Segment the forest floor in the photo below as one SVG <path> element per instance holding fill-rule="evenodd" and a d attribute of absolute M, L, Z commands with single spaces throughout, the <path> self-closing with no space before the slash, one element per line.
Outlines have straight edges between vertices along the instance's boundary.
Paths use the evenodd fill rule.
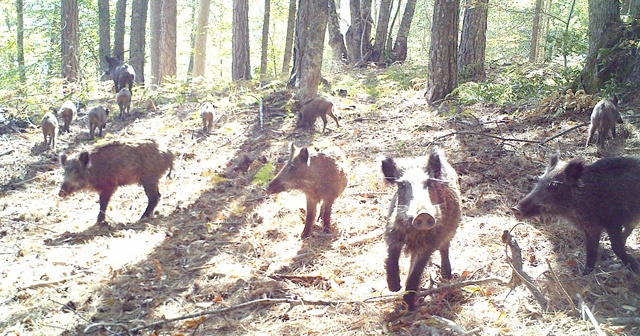
<path fill-rule="evenodd" d="M 598 326 L 605 334 L 640 335 L 640 279 L 621 264 L 603 237 L 596 272 L 584 277 L 584 245 L 581 233 L 564 222 L 546 219 L 517 222 L 510 209 L 535 186 L 535 177 L 543 173 L 549 154 L 559 153 L 562 158 L 583 157 L 590 163 L 603 156 L 640 154 L 640 134 L 631 122 L 619 127 L 621 136 L 608 142 L 607 150 L 585 147 L 586 125 L 543 143 L 539 143 L 588 120 L 589 111 L 541 114 L 537 100 L 506 106 L 480 103 L 465 107 L 450 101 L 433 110 L 425 103 L 422 90 L 405 89 L 387 78 L 384 70 L 369 70 L 350 75 L 354 84 L 376 83 L 367 90 L 349 89 L 346 97 L 331 96 L 341 127 L 330 121 L 323 135 L 318 121 L 315 132 L 295 129 L 295 113 L 287 110 L 292 94 L 278 87 L 213 96 L 191 91 L 176 99 L 171 92 L 155 93 L 157 110 L 147 111 L 144 97 L 134 87 L 134 107 L 125 122 L 113 118 L 117 109 L 106 89 L 88 107 L 107 102 L 113 110 L 104 139 L 89 141 L 86 113 L 81 113 L 68 134 L 59 136 L 55 151 L 44 147 L 40 130 L 32 126 L 17 131 L 16 127 L 3 128 L 0 138 L 0 335 L 109 335 L 133 333 L 148 335 L 380 335 L 454 335 L 463 332 L 481 335 L 592 335 Z M 388 291 L 386 282 L 384 233 L 393 186 L 384 185 L 377 161 L 380 155 L 399 156 L 424 155 L 433 144 L 442 148 L 461 179 L 463 218 L 450 249 L 454 280 L 446 281 L 439 276 L 440 257 L 436 252 L 426 270 L 422 285 L 429 290 L 414 313 L 403 309 L 401 294 Z M 106 211 L 109 225 L 94 224 L 98 213 L 97 194 L 83 191 L 64 199 L 57 196 L 63 176 L 58 160 L 60 153 L 76 153 L 106 139 L 154 137 L 166 142 L 176 156 L 173 177 L 160 180 L 161 198 L 155 219 L 138 221 L 148 202 L 140 186 L 120 187 Z M 300 145 L 339 145 L 347 155 L 350 169 L 349 186 L 333 207 L 332 233 L 326 235 L 317 224 L 310 238 L 300 241 L 305 211 L 304 195 L 295 191 L 266 196 L 264 172 L 275 166 L 274 174 L 289 157 L 289 143 Z M 537 299 L 524 284 L 512 290 L 498 279 L 511 280 L 510 253 L 501 238 L 506 229 L 522 250 L 523 270 L 540 293 Z M 197 112 L 203 99 L 211 99 L 217 107 L 217 121 L 210 135 L 203 134 Z M 640 257 L 640 236 L 637 229 L 627 240 L 627 250 Z M 623 98 L 623 116 L 630 117 L 638 107 Z M 264 97 L 264 122 L 261 127 L 258 96 Z M 402 280 L 406 277 L 409 261 L 401 257 Z M 595 316 L 596 324 L 587 317 L 585 307 Z"/>

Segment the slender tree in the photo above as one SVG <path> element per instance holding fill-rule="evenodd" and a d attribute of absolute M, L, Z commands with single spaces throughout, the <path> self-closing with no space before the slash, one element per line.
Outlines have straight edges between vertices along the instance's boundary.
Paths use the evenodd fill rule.
<path fill-rule="evenodd" d="M 295 48 L 294 73 L 292 77 L 297 82 L 296 89 L 297 87 L 296 97 L 301 101 L 305 101 L 316 96 L 321 77 L 322 56 L 324 49 L 325 30 L 327 25 L 328 15 L 328 5 L 327 0 L 300 0 L 296 26 Z"/>
<path fill-rule="evenodd" d="M 536 62 L 538 57 L 538 48 L 540 37 L 540 31 L 541 29 L 540 24 L 541 14 L 543 4 L 543 0 L 536 0 L 534 11 L 534 16 L 531 41 L 530 45 L 529 62 L 532 63 Z"/>
<path fill-rule="evenodd" d="M 113 56 L 121 60 L 124 60 L 124 43 L 125 29 L 126 7 L 126 0 L 117 0 L 116 5 L 115 23 L 114 36 Z"/>
<path fill-rule="evenodd" d="M 198 24 L 196 32 L 195 46 L 194 51 L 194 58 L 193 77 L 204 76 L 205 72 L 206 54 L 206 48 L 209 16 L 211 0 L 200 0 L 198 19 Z"/>
<path fill-rule="evenodd" d="M 360 60 L 362 56 L 361 51 L 361 41 L 363 29 L 363 24 L 361 21 L 361 11 L 360 0 L 350 0 L 350 25 L 345 35 L 346 41 L 346 46 L 348 54 L 348 64 L 354 64 Z"/>
<path fill-rule="evenodd" d="M 136 72 L 136 77 L 135 79 L 137 83 L 144 83 L 145 50 L 146 40 L 146 27 L 148 7 L 148 0 L 133 0 L 132 5 L 131 25 L 130 42 L 129 64 L 133 67 Z"/>
<path fill-rule="evenodd" d="M 285 48 L 283 58 L 283 64 L 281 72 L 282 75 L 288 75 L 292 57 L 293 41 L 294 31 L 295 27 L 296 13 L 296 0 L 290 0 L 289 7 L 289 12 L 288 16 L 287 29 L 285 41 Z"/>
<path fill-rule="evenodd" d="M 371 59 L 373 61 L 380 62 L 384 61 L 384 49 L 385 49 L 388 27 L 391 14 L 391 10 L 392 0 L 380 0 L 380 6 L 377 25 L 376 29 L 375 42 L 373 47 L 373 51 Z"/>
<path fill-rule="evenodd" d="M 270 0 L 265 0 L 263 22 L 261 52 L 261 63 L 260 72 L 261 76 L 265 76 L 267 72 L 268 52 L 269 30 L 270 15 L 271 13 L 270 6 Z"/>
<path fill-rule="evenodd" d="M 74 82 L 78 79 L 79 73 L 79 52 L 78 48 L 79 44 L 78 33 L 78 7 L 77 0 L 62 0 L 61 5 L 61 44 L 62 64 L 61 62 L 62 76 L 69 82 Z"/>
<path fill-rule="evenodd" d="M 150 34 L 150 63 L 151 67 L 150 67 L 152 79 L 151 80 L 152 84 L 160 84 L 161 76 L 160 67 L 161 51 L 160 53 L 161 35 L 161 31 L 162 27 L 161 23 L 163 0 L 150 0 L 150 11 L 149 16 L 150 22 L 149 26 Z"/>
<path fill-rule="evenodd" d="M 392 33 L 399 14 L 402 2 L 401 0 L 398 0 L 398 2 L 394 16 L 388 31 L 388 35 L 386 41 L 386 47 L 385 47 L 388 53 L 390 54 L 392 53 L 393 43 Z M 391 7 L 392 9 L 393 7 L 393 2 Z"/>
<path fill-rule="evenodd" d="M 233 0 L 233 18 L 232 25 L 233 29 L 232 36 L 232 80 L 234 81 L 244 79 L 248 80 L 251 79 L 250 66 L 249 30 L 248 23 L 248 0 Z"/>
<path fill-rule="evenodd" d="M 416 4 L 416 0 L 408 0 L 403 15 L 398 31 L 394 45 L 393 50 L 394 57 L 395 61 L 403 61 L 406 59 L 408 50 L 408 45 L 407 45 L 409 33 L 411 26 L 415 11 Z"/>
<path fill-rule="evenodd" d="M 426 100 L 431 104 L 443 99 L 457 87 L 457 58 L 458 54 L 457 49 L 459 13 L 459 0 L 436 0 L 434 6 L 433 22 L 432 27 L 430 51 L 427 85 L 427 90 L 425 95 Z"/>
<path fill-rule="evenodd" d="M 177 72 L 177 64 L 176 60 L 177 52 L 177 0 L 163 0 L 161 20 L 160 57 L 160 84 L 164 81 L 166 77 L 175 77 Z"/>
<path fill-rule="evenodd" d="M 336 62 L 345 63 L 347 62 L 347 52 L 344 37 L 340 30 L 340 17 L 337 9 L 335 0 L 328 0 L 329 10 L 328 32 L 329 36 L 329 44 L 332 49 L 333 53 L 333 57 Z"/>
<path fill-rule="evenodd" d="M 463 23 L 458 60 L 458 67 L 461 78 L 465 80 L 478 81 L 484 81 L 486 77 L 484 65 L 485 61 L 486 38 L 488 7 L 488 0 L 466 0 L 463 18 Z"/>
<path fill-rule="evenodd" d="M 98 50 L 100 62 L 100 70 L 105 71 L 109 68 L 105 56 L 109 55 L 111 51 L 110 19 L 109 0 L 98 0 L 98 15 L 99 37 L 99 50 Z"/>
<path fill-rule="evenodd" d="M 21 83 L 25 84 L 26 82 L 25 63 L 24 58 L 24 20 L 23 16 L 24 12 L 24 4 L 23 0 L 16 0 L 17 24 L 17 41 L 16 39 L 17 47 L 17 55 L 19 78 Z"/>

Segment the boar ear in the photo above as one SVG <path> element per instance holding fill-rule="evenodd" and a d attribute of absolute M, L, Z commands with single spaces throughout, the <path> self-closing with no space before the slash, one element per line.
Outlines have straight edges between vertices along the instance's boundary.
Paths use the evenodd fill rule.
<path fill-rule="evenodd" d="M 578 159 L 572 159 L 567 165 L 564 169 L 566 177 L 570 180 L 573 181 L 577 181 L 581 176 L 584 169 L 584 162 L 582 159 L 576 158 Z"/>
<path fill-rule="evenodd" d="M 611 100 L 614 105 L 617 106 L 618 104 L 618 98 L 616 94 L 614 94 Z"/>
<path fill-rule="evenodd" d="M 399 171 L 395 161 L 394 162 L 393 158 L 385 157 L 381 162 L 381 166 L 382 172 L 386 181 L 390 183 L 394 183 L 398 180 L 399 176 Z"/>
<path fill-rule="evenodd" d="M 299 160 L 306 163 L 307 166 L 311 165 L 310 164 L 310 162 L 308 148 L 305 147 L 300 149 L 298 155 Z"/>
<path fill-rule="evenodd" d="M 67 158 L 67 155 L 63 153 L 60 157 L 60 161 L 63 167 L 64 166 L 66 165 Z"/>
<path fill-rule="evenodd" d="M 426 171 L 429 176 L 436 179 L 442 179 L 442 168 L 441 155 L 443 154 L 438 148 L 434 148 L 430 154 L 428 160 L 427 165 L 427 169 Z"/>
<path fill-rule="evenodd" d="M 556 154 L 552 154 L 549 159 L 549 161 L 547 171 L 553 170 L 559 161 L 559 156 Z"/>
<path fill-rule="evenodd" d="M 79 156 L 78 160 L 86 167 L 88 164 L 90 159 L 89 154 L 88 152 L 82 152 Z"/>

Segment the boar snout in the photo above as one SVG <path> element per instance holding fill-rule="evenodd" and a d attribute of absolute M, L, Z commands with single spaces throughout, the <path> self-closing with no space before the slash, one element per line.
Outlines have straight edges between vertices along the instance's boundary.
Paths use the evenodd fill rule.
<path fill-rule="evenodd" d="M 70 194 L 67 192 L 63 189 L 62 188 L 59 192 L 59 196 L 62 197 L 66 197 Z"/>
<path fill-rule="evenodd" d="M 421 212 L 413 219 L 412 224 L 415 229 L 425 231 L 430 229 L 434 227 L 436 224 L 436 219 L 430 214 L 426 212 Z"/>

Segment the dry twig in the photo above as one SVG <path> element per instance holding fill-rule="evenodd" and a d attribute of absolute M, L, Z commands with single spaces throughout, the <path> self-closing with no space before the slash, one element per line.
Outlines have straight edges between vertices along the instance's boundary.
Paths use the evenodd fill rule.
<path fill-rule="evenodd" d="M 606 335 L 599 326 L 599 324 L 595 317 L 582 298 L 580 294 L 577 294 L 578 300 L 579 298 L 583 318 L 584 320 L 585 313 L 593 325 L 598 336 L 604 336 Z"/>
<path fill-rule="evenodd" d="M 578 310 L 573 301 L 568 294 L 565 289 L 561 284 L 551 265 L 550 261 L 547 257 L 546 262 L 547 264 L 555 284 L 559 289 L 562 294 L 569 303 L 572 309 L 576 312 L 578 311 Z"/>

